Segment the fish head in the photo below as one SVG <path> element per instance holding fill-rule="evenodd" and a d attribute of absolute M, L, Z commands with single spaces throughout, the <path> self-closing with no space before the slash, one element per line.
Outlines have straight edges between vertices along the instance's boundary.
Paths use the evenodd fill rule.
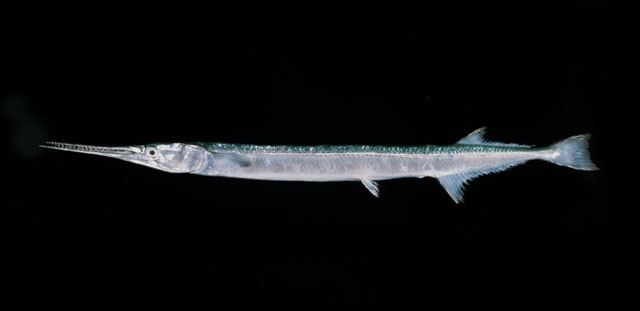
<path fill-rule="evenodd" d="M 109 147 L 97 146 L 52 142 L 48 142 L 40 146 L 45 148 L 89 154 L 115 158 L 141 165 L 168 172 L 175 173 L 185 173 L 192 172 L 202 166 L 205 160 L 204 157 L 205 150 L 201 147 L 196 145 L 181 143 L 158 143 L 142 145 L 137 145 L 117 147 Z"/>

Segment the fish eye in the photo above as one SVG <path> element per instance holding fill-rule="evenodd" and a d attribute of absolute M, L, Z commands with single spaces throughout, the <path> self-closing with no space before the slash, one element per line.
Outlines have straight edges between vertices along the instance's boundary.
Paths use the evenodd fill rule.
<path fill-rule="evenodd" d="M 158 153 L 158 152 L 157 148 L 153 147 L 147 147 L 146 150 L 145 149 L 147 155 L 151 157 L 156 157 Z"/>

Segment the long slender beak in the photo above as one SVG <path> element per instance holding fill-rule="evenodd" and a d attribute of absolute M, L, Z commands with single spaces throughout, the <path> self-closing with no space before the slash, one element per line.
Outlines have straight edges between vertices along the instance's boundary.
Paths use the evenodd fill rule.
<path fill-rule="evenodd" d="M 51 149 L 74 152 L 87 154 L 91 154 L 110 157 L 117 158 L 125 158 L 126 156 L 133 155 L 140 152 L 140 148 L 132 147 L 109 147 L 97 146 L 74 144 L 63 143 L 53 142 L 47 142 L 39 147 Z"/>

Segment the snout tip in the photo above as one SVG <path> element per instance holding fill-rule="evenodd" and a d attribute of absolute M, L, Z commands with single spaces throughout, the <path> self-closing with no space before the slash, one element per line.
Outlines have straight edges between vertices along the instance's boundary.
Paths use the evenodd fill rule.
<path fill-rule="evenodd" d="M 38 146 L 38 147 L 50 149 L 63 149 L 65 145 L 72 145 L 58 142 L 47 141 L 39 145 Z"/>
<path fill-rule="evenodd" d="M 61 143 L 54 142 L 48 141 L 43 143 L 37 146 L 43 148 L 48 148 L 50 149 L 55 148 L 56 145 Z"/>

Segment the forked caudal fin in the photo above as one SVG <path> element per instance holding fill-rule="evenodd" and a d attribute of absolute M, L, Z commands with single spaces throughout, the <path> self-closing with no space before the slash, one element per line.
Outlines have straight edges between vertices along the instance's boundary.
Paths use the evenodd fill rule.
<path fill-rule="evenodd" d="M 581 170 L 598 170 L 597 166 L 591 161 L 588 149 L 589 134 L 583 134 L 570 137 L 566 139 L 551 145 L 547 148 L 553 152 L 551 156 L 543 159 L 551 162 L 555 164 Z M 500 164 L 458 173 L 437 177 L 440 183 L 450 196 L 457 203 L 463 202 L 464 188 L 468 181 L 479 176 L 503 171 L 527 161 L 528 160 L 515 160 Z M 485 127 L 483 127 L 473 132 L 456 143 L 460 145 L 479 145 L 530 148 L 530 146 L 524 145 L 494 142 L 489 141 L 484 138 Z"/>
<path fill-rule="evenodd" d="M 570 137 L 566 139 L 551 145 L 550 147 L 554 152 L 553 157 L 549 161 L 556 164 L 580 170 L 598 170 L 599 168 L 591 161 L 588 149 L 588 143 L 590 136 L 589 134 L 583 134 Z"/>

